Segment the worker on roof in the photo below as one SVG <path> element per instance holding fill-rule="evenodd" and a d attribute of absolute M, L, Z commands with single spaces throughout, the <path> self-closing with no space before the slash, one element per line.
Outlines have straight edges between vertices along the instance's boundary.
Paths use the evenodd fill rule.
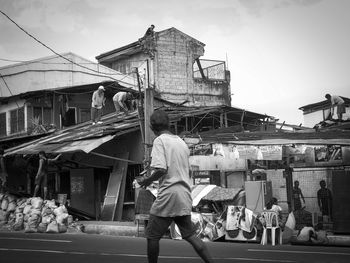
<path fill-rule="evenodd" d="M 331 113 L 330 117 L 332 120 L 332 117 L 334 114 L 335 107 L 337 107 L 337 112 L 338 120 L 342 120 L 342 116 L 344 112 L 345 114 L 345 106 L 344 101 L 340 96 L 327 94 L 326 93 L 325 97 L 330 103 L 331 101 Z"/>
<path fill-rule="evenodd" d="M 120 114 L 118 113 L 122 111 L 125 113 L 126 117 L 127 116 L 129 112 L 129 109 L 127 105 L 128 103 L 130 106 L 133 97 L 131 93 L 132 92 L 119 91 L 121 92 L 117 92 L 113 97 L 113 101 L 116 111 L 116 115 Z"/>

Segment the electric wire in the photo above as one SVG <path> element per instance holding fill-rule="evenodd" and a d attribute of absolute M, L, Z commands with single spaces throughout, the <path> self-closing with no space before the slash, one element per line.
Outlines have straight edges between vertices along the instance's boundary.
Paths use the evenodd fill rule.
<path fill-rule="evenodd" d="M 12 97 L 13 95 L 13 94 L 6 81 L 5 80 L 5 79 L 1 73 L 0 72 L 0 76 L 9 92 Z M 18 110 L 20 108 L 17 102 L 17 101 L 14 102 L 16 103 Z"/>
<path fill-rule="evenodd" d="M 49 50 L 58 56 L 71 63 L 72 64 L 76 65 L 83 68 L 94 72 L 99 74 L 108 75 L 125 75 L 121 73 L 104 73 L 79 64 L 65 57 L 58 53 L 50 47 L 45 44 L 41 41 L 28 32 L 18 24 L 11 18 L 5 13 L 1 10 L 0 9 L 0 13 L 1 13 L 9 20 L 15 25 L 22 31 L 29 36 Z M 119 80 L 112 78 L 117 81 Z"/>
<path fill-rule="evenodd" d="M 52 64 L 65 65 L 65 64 L 69 65 L 72 63 L 64 62 L 46 62 L 42 61 L 24 60 L 15 60 L 4 58 L 0 58 L 1 61 L 13 62 L 18 63 L 30 63 L 47 64 Z M 145 60 L 135 60 L 129 61 L 128 59 L 128 62 L 133 63 L 143 62 L 142 64 L 146 63 L 143 61 Z M 99 63 L 91 62 L 81 62 L 78 64 L 91 64 L 95 65 Z M 139 65 L 138 67 L 140 67 Z"/>

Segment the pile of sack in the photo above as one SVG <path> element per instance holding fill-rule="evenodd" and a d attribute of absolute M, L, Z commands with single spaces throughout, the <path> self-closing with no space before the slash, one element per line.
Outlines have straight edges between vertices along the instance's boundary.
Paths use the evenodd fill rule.
<path fill-rule="evenodd" d="M 44 233 L 63 233 L 67 231 L 69 225 L 73 223 L 73 217 L 69 215 L 65 206 L 61 205 L 57 206 L 54 200 L 44 200 L 40 197 L 24 198 L 17 198 L 13 195 L 0 193 L 0 202 L 1 206 L 0 211 L 0 225 L 6 225 L 11 229 L 17 231 L 23 230 L 27 233 L 33 233 L 37 232 Z"/>

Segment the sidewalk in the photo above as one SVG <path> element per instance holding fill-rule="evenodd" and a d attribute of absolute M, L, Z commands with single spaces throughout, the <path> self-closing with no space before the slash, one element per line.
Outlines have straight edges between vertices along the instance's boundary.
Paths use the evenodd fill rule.
<path fill-rule="evenodd" d="M 84 232 L 88 234 L 102 234 L 106 235 L 125 236 L 130 236 L 134 237 L 139 236 L 143 236 L 144 234 L 144 228 L 143 224 L 139 224 L 139 232 L 138 234 L 137 224 L 133 222 L 127 222 L 105 221 L 77 221 L 80 223 L 84 225 Z"/>
<path fill-rule="evenodd" d="M 84 233 L 91 234 L 98 234 L 120 236 L 126 236 L 137 237 L 137 236 L 144 237 L 144 228 L 143 224 L 140 224 L 139 229 L 139 235 L 137 229 L 137 225 L 133 222 L 127 222 L 105 221 L 78 221 L 79 223 L 84 225 Z M 350 247 L 350 235 L 339 235 L 330 234 L 328 237 L 329 243 L 326 245 L 333 246 L 345 246 Z"/>

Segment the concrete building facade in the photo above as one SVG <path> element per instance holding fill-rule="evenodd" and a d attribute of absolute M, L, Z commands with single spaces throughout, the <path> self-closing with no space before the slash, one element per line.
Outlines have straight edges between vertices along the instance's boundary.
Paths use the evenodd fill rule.
<path fill-rule="evenodd" d="M 204 55 L 204 50 L 205 44 L 189 36 L 175 28 L 171 28 L 158 32 L 156 32 L 153 37 L 146 38 L 142 38 L 133 43 L 102 54 L 96 57 L 99 63 L 103 65 L 119 71 L 125 74 L 132 73 L 134 67 L 138 68 L 140 75 L 145 77 L 147 83 L 143 84 L 154 88 L 156 95 L 163 99 L 179 104 L 187 106 L 216 106 L 225 105 L 230 106 L 231 102 L 230 79 L 230 74 L 224 61 L 206 60 L 199 59 Z"/>

